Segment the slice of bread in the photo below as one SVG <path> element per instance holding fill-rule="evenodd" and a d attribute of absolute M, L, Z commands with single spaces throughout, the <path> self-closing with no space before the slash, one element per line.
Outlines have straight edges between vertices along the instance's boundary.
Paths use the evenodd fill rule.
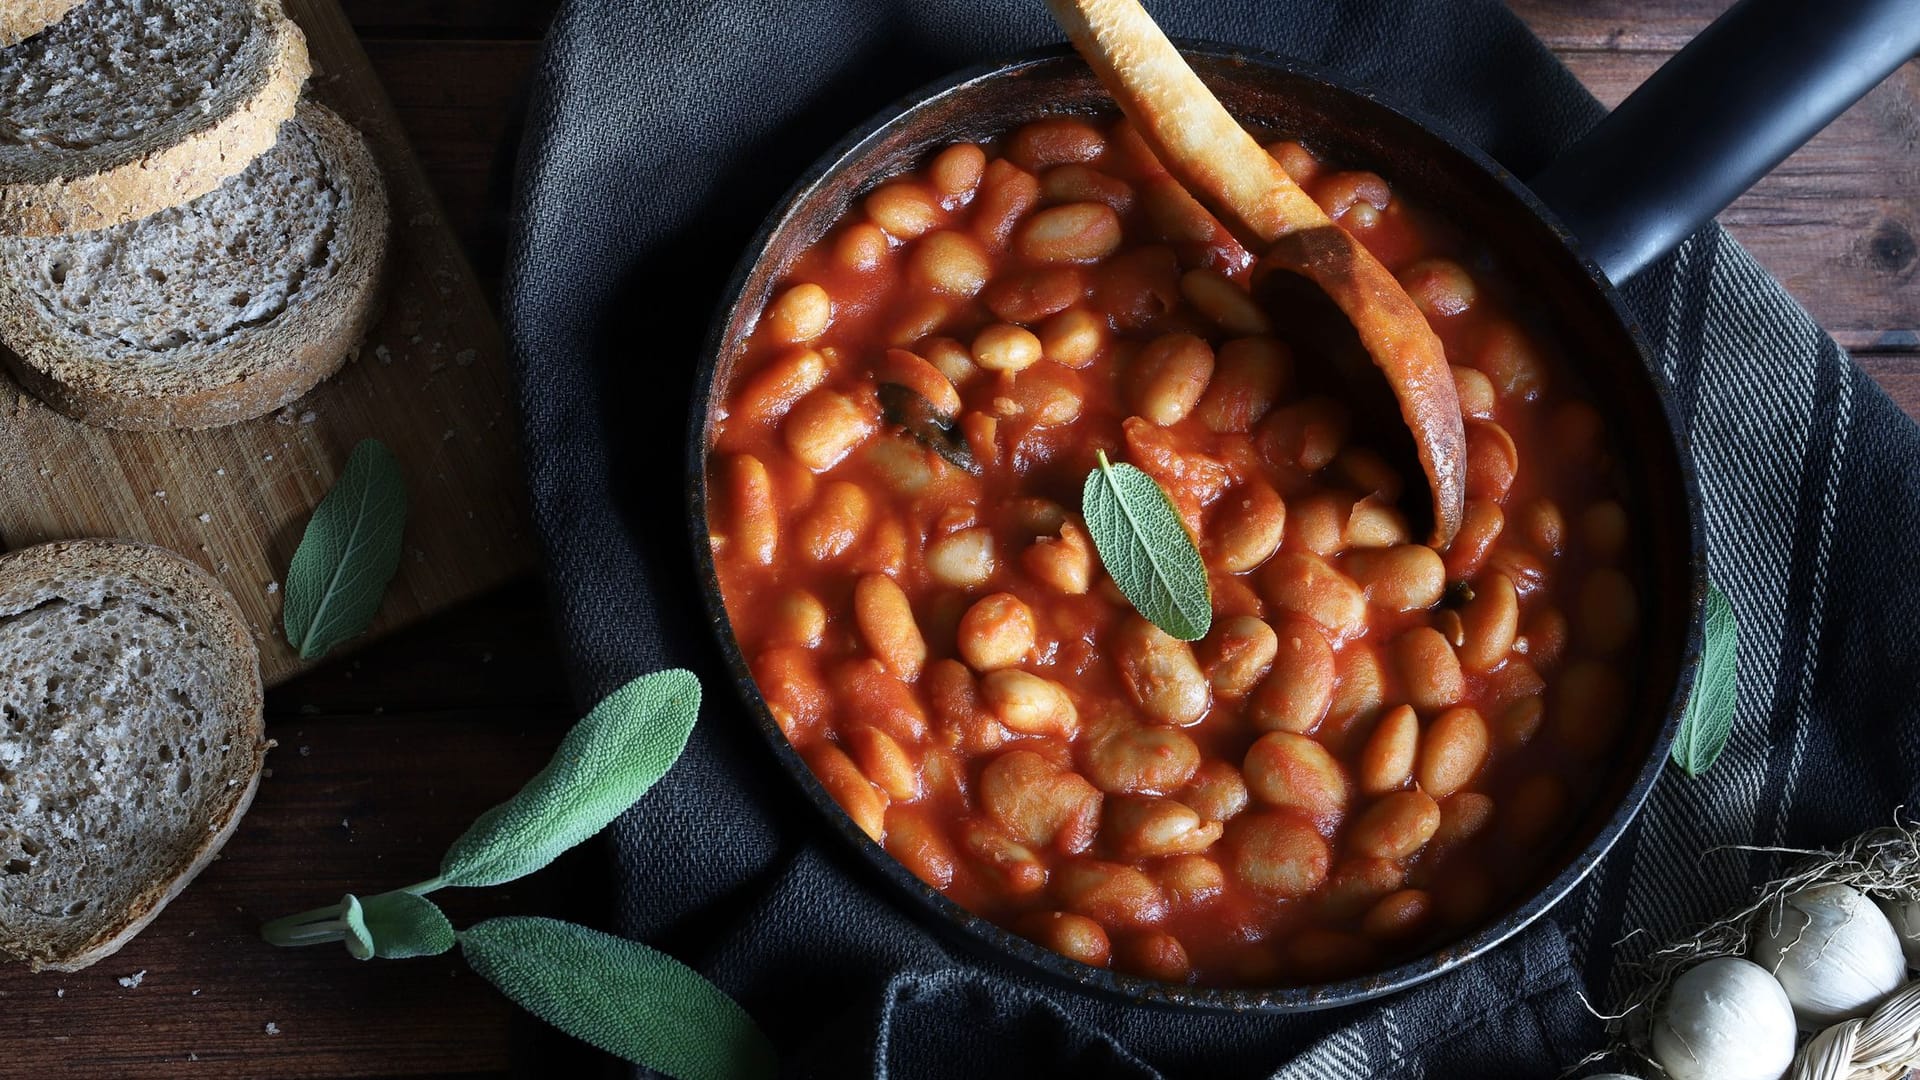
<path fill-rule="evenodd" d="M 0 47 L 10 46 L 36 34 L 58 21 L 78 4 L 81 0 L 5 0 L 0 5 Z"/>
<path fill-rule="evenodd" d="M 214 858 L 252 801 L 270 742 L 264 737 L 259 656 L 237 603 L 208 573 L 164 549 L 122 541 L 84 540 L 43 545 L 0 556 L 0 952 L 39 969 L 78 970 L 117 950 L 138 932 Z"/>
<path fill-rule="evenodd" d="M 0 234 L 43 235 L 107 227 L 185 203 L 216 188 L 273 145 L 278 128 L 291 114 L 310 69 L 304 36 L 275 0 L 87 0 L 44 31 L 0 53 Z"/>
<path fill-rule="evenodd" d="M 365 141 L 341 119 L 317 104 L 303 103 L 274 148 L 227 184 L 189 204 L 109 229 L 58 237 L 0 237 L 0 355 L 23 385 L 53 407 L 88 424 L 125 429 L 206 428 L 251 419 L 287 404 L 339 369 L 372 325 L 380 309 L 390 228 L 386 190 Z"/>

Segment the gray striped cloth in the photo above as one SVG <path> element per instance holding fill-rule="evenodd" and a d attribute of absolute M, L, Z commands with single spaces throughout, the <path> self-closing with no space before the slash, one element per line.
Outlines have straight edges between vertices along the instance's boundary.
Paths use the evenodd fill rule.
<path fill-rule="evenodd" d="M 1309 1016 L 1251 1017 L 1155 1012 L 1040 986 L 934 938 L 825 831 L 769 757 L 729 686 L 699 607 L 688 550 L 681 468 L 693 363 L 730 266 L 788 183 L 844 132 L 920 84 L 967 64 L 1059 40 L 1039 0 L 573 0 L 559 13 L 536 77 L 518 180 L 506 307 L 520 383 L 529 481 L 580 701 L 591 702 L 634 675 L 666 665 L 693 666 L 710 690 L 706 714 L 681 765 L 615 829 L 623 927 L 705 971 L 753 1012 L 795 1076 L 1548 1077 L 1577 1060 L 1599 1036 L 1579 996 L 1610 1000 L 1645 944 L 1725 908 L 1776 868 L 1728 845 L 1824 844 L 1880 823 L 1915 796 L 1920 754 L 1909 690 L 1916 683 L 1908 559 L 1920 530 L 1914 427 L 1717 226 L 1703 230 L 1626 290 L 1687 420 L 1705 498 L 1713 572 L 1742 624 L 1739 722 L 1724 758 L 1705 779 L 1664 778 L 1639 822 L 1582 888 L 1511 943 L 1446 977 L 1373 1005 Z M 1159 0 L 1150 6 L 1175 35 L 1245 44 L 1321 62 L 1453 127 L 1524 177 L 1598 117 L 1601 108 L 1504 7 L 1489 0 Z"/>

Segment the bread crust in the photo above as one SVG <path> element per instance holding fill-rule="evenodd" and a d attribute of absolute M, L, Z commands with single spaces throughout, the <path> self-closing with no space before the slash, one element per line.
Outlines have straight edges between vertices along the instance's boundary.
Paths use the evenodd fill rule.
<path fill-rule="evenodd" d="M 199 566 L 161 547 L 125 540 L 83 539 L 49 543 L 0 556 L 0 607 L 12 592 L 24 587 L 85 577 L 124 577 L 168 589 L 183 606 L 192 605 L 217 641 L 229 672 L 220 700 L 221 714 L 237 721 L 231 744 L 251 748 L 253 752 L 228 754 L 228 774 L 209 781 L 218 785 L 213 817 L 196 847 L 165 879 L 152 882 L 133 898 L 126 911 L 75 950 L 59 951 L 0 939 L 0 951 L 27 961 L 33 970 L 77 971 L 113 953 L 139 932 L 215 858 L 248 809 L 257 790 L 267 752 L 273 745 L 264 733 L 263 694 L 258 651 L 238 603 L 219 582 Z"/>
<path fill-rule="evenodd" d="M 9 0 L 4 6 L 0 6 L 0 48 L 14 45 L 38 33 L 58 21 L 79 4 L 82 0 Z"/>
<path fill-rule="evenodd" d="M 178 142 L 86 174 L 0 183 L 0 234 L 43 236 L 98 229 L 137 219 L 197 199 L 240 172 L 275 143 L 280 125 L 292 116 L 311 69 L 304 32 L 285 15 L 277 0 L 254 0 L 254 16 L 269 36 L 268 60 L 262 85 L 233 109 Z M 66 0 L 41 0 L 57 4 Z"/>
<path fill-rule="evenodd" d="M 338 270 L 314 297 L 279 314 L 263 333 L 234 337 L 223 370 L 247 370 L 248 376 L 237 381 L 128 388 L 122 379 L 109 378 L 101 363 L 52 332 L 25 294 L 0 279 L 0 359 L 26 389 L 58 411 L 89 425 L 130 430 L 205 429 L 253 419 L 289 404 L 338 371 L 366 337 L 381 313 L 389 262 L 391 216 L 383 178 L 363 137 L 329 109 L 303 101 L 293 122 L 309 130 L 331 169 L 344 177 L 354 194 L 352 209 L 337 234 L 345 248 Z"/>

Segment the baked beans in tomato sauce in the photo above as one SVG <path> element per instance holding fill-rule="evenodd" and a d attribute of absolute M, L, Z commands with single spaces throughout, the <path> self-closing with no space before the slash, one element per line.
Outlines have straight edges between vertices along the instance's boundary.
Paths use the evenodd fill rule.
<path fill-rule="evenodd" d="M 1467 507 L 1459 536 L 1442 552 L 1417 542 L 1423 481 L 1392 418 L 1364 415 L 1290 326 L 1295 314 L 1249 297 L 1250 256 L 1166 174 L 1126 124 L 1054 117 L 985 144 L 956 144 L 873 188 L 785 272 L 736 363 L 712 422 L 710 536 L 726 607 L 761 694 L 786 737 L 853 821 L 913 873 L 961 905 L 1080 962 L 1177 983 L 1283 986 L 1374 972 L 1477 929 L 1539 880 L 1599 784 L 1624 720 L 1639 602 L 1625 559 L 1629 522 L 1601 420 L 1549 342 L 1514 315 L 1515 285 L 1434 213 L 1407 203 L 1380 175 L 1339 169 L 1293 141 L 1269 149 L 1314 198 L 1397 274 L 1446 346 L 1466 421 Z M 1202 641 L 1177 641 L 1136 614 L 1103 570 L 1078 509 L 1082 483 L 1100 451 L 1145 470 L 1166 489 L 1209 566 L 1215 620 Z M 909 401 L 935 428 L 898 416 L 895 400 Z"/>

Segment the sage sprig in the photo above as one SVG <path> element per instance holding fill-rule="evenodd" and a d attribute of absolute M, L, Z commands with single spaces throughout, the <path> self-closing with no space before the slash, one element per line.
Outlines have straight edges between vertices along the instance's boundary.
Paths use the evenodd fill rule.
<path fill-rule="evenodd" d="M 261 934 L 270 943 L 287 946 L 340 942 L 358 959 L 439 955 L 458 945 L 471 966 L 519 1005 L 566 1032 L 636 1063 L 684 1080 L 772 1074 L 773 1050 L 745 1012 L 693 970 L 639 943 L 547 918 L 496 918 L 458 932 L 426 894 L 444 887 L 494 885 L 530 874 L 599 831 L 648 791 L 682 754 L 698 714 L 701 688 L 690 673 L 673 669 L 636 679 L 602 701 L 568 733 L 548 765 L 510 799 L 486 812 L 450 847 L 435 878 L 363 899 L 348 893 L 340 903 L 266 923 Z"/>
<path fill-rule="evenodd" d="M 287 571 L 283 625 L 287 641 L 303 659 L 317 659 L 337 645 L 365 631 L 377 612 L 382 598 L 399 565 L 407 506 L 406 487 L 393 453 L 378 440 L 369 439 L 357 444 L 334 486 L 315 509 Z"/>
<path fill-rule="evenodd" d="M 1738 628 L 1730 603 L 1717 588 L 1709 585 L 1701 665 L 1691 697 L 1688 701 L 1670 754 L 1675 762 L 1688 776 L 1699 776 L 1713 765 L 1729 740 L 1737 706 Z"/>
<path fill-rule="evenodd" d="M 1171 636 L 1189 641 L 1204 637 L 1211 625 L 1212 607 L 1209 578 L 1199 552 L 1167 493 L 1148 475 L 1132 465 L 1110 463 L 1102 450 L 1096 468 L 1089 473 L 1084 484 L 1082 511 L 1095 548 L 1110 577 L 1139 613 Z"/>

